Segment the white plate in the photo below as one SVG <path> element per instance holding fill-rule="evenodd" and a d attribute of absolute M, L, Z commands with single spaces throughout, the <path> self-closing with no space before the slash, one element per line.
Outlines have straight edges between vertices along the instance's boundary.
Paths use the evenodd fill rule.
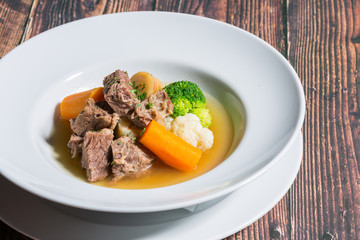
<path fill-rule="evenodd" d="M 142 212 L 166 210 L 189 206 L 225 195 L 256 178 L 270 168 L 288 149 L 295 139 L 295 134 L 299 132 L 304 118 L 305 103 L 302 86 L 294 70 L 284 57 L 264 41 L 234 26 L 203 17 L 181 14 L 158 12 L 133 12 L 89 18 L 63 25 L 38 35 L 13 50 L 0 61 L 0 106 L 3 112 L 9 113 L 9 117 L 0 118 L 2 128 L 0 139 L 0 170 L 3 175 L 21 187 L 33 193 L 56 202 L 87 209 L 115 212 Z M 227 109 L 233 119 L 235 135 L 231 148 L 236 150 L 221 164 L 211 171 L 199 177 L 183 183 L 167 187 L 147 190 L 122 190 L 99 187 L 84 182 L 70 175 L 53 156 L 52 152 L 46 140 L 50 134 L 55 107 L 65 96 L 74 92 L 101 85 L 103 77 L 118 68 L 122 68 L 131 74 L 141 70 L 149 71 L 163 81 L 188 80 L 196 82 L 205 90 L 216 97 Z M 241 137 L 239 123 L 244 117 L 244 107 L 246 111 L 246 128 L 244 137 L 237 149 Z"/>
<path fill-rule="evenodd" d="M 158 240 L 163 239 L 181 240 L 186 239 L 221 239 L 236 232 L 250 224 L 262 216 L 274 206 L 288 190 L 295 178 L 301 162 L 302 150 L 302 137 L 301 132 L 293 145 L 281 160 L 268 171 L 250 183 L 240 188 L 213 206 L 197 213 L 191 213 L 184 210 L 176 210 L 164 212 L 137 214 L 128 214 L 102 213 L 83 210 L 63 206 L 58 204 L 54 207 L 43 200 L 22 190 L 0 176 L 0 191 L 7 194 L 0 198 L 0 215 L 2 220 L 21 232 L 37 239 L 89 239 L 154 239 Z"/>

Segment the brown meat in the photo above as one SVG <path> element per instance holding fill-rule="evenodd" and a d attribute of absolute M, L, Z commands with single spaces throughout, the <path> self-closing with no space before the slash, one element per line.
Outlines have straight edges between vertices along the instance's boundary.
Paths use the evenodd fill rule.
<path fill-rule="evenodd" d="M 159 122 L 163 122 L 165 118 L 172 114 L 173 110 L 173 105 L 165 90 L 160 90 L 143 101 L 141 103 L 129 117 L 129 118 L 137 127 L 141 128 L 145 128 L 151 121 L 151 120 L 155 120 Z"/>
<path fill-rule="evenodd" d="M 115 127 L 114 122 L 119 119 L 119 116 L 115 113 L 111 115 L 107 112 L 96 105 L 94 100 L 90 97 L 87 101 L 87 104 L 83 110 L 76 118 L 70 119 L 70 126 L 74 133 L 79 136 L 83 136 L 87 131 L 97 130 L 107 128 Z"/>
<path fill-rule="evenodd" d="M 72 134 L 69 141 L 67 145 L 70 148 L 71 152 L 72 158 L 74 158 L 82 153 L 83 139 L 82 137 L 75 135 L 77 134 Z"/>
<path fill-rule="evenodd" d="M 89 131 L 85 133 L 82 151 L 82 157 L 81 161 L 82 163 L 82 167 L 86 169 L 87 173 L 88 180 L 91 182 L 97 181 L 105 179 L 108 175 L 109 171 L 109 159 L 111 159 L 111 145 L 113 137 L 113 131 L 108 128 L 97 131 Z"/>
<path fill-rule="evenodd" d="M 117 70 L 111 74 L 106 76 L 103 82 L 104 86 L 104 95 L 105 99 L 115 112 L 121 116 L 123 116 L 134 110 L 136 106 L 140 102 L 137 98 L 131 85 L 130 86 L 129 77 L 127 73 L 119 70 Z"/>
<path fill-rule="evenodd" d="M 114 113 L 114 111 L 106 101 L 98 101 L 95 103 L 96 105 L 97 106 L 104 110 L 110 114 Z"/>
<path fill-rule="evenodd" d="M 112 119 L 111 123 L 109 127 L 109 129 L 114 130 L 118 123 L 120 119 L 119 115 L 115 113 L 112 114 Z"/>
<path fill-rule="evenodd" d="M 155 159 L 155 156 L 148 150 L 140 144 L 135 144 L 134 140 L 128 137 L 124 136 L 113 141 L 111 145 L 113 158 L 113 162 L 111 163 L 112 167 L 113 179 L 115 181 L 121 178 L 126 175 L 134 175 L 140 173 L 146 169 L 151 166 L 151 162 Z"/>

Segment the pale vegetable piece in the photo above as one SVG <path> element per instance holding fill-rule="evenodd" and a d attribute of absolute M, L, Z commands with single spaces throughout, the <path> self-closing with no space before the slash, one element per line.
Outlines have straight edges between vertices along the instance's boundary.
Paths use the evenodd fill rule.
<path fill-rule="evenodd" d="M 168 118 L 167 116 L 164 120 L 165 122 L 165 126 L 163 126 L 167 129 L 165 130 L 169 130 L 170 132 L 171 128 L 171 124 L 174 119 L 173 117 L 169 116 Z"/>
<path fill-rule="evenodd" d="M 198 139 L 198 143 L 197 148 L 198 148 L 203 151 L 205 151 L 211 148 L 213 144 L 214 140 L 214 137 L 212 131 L 207 128 L 203 128 L 197 132 L 199 138 Z"/>
<path fill-rule="evenodd" d="M 162 84 L 159 79 L 155 78 L 154 77 L 154 81 L 155 87 L 154 86 L 155 92 L 156 92 L 162 89 Z"/>
<path fill-rule="evenodd" d="M 114 130 L 115 137 L 118 138 L 122 136 L 127 136 L 131 138 L 138 138 L 140 135 L 141 131 L 142 130 L 138 128 L 131 122 L 126 118 L 124 117 L 120 117 L 120 119 L 115 129 Z"/>
<path fill-rule="evenodd" d="M 130 81 L 133 85 L 133 88 L 138 90 L 138 91 L 137 95 L 142 95 L 140 94 L 146 93 L 146 97 L 148 97 L 161 89 L 161 82 L 156 78 L 154 76 L 147 72 L 138 72 L 131 77 Z"/>
<path fill-rule="evenodd" d="M 214 137 L 212 131 L 207 128 L 202 127 L 200 120 L 197 116 L 191 113 L 187 113 L 185 116 L 179 116 L 174 119 L 170 124 L 171 126 L 170 131 L 174 133 L 174 134 L 190 144 L 195 147 L 201 150 L 201 151 L 205 151 L 209 150 L 212 146 L 214 141 Z"/>

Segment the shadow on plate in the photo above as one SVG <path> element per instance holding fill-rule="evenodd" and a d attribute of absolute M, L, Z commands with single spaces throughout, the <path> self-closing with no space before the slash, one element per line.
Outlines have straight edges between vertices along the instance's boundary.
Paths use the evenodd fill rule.
<path fill-rule="evenodd" d="M 95 223 L 110 225 L 135 226 L 140 226 L 158 224 L 173 221 L 179 219 L 188 217 L 203 211 L 217 204 L 227 197 L 229 195 L 226 195 L 210 201 L 186 208 L 184 208 L 166 211 L 145 213 L 117 213 L 101 212 L 95 211 L 76 208 L 56 203 L 45 199 L 41 199 L 43 202 L 61 212 L 64 212 L 68 214 L 87 221 L 91 221 Z"/>

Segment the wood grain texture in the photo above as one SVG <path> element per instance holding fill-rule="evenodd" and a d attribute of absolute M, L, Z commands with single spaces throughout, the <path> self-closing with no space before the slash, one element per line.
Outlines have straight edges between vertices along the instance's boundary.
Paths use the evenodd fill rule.
<path fill-rule="evenodd" d="M 303 131 L 303 135 L 305 142 L 305 150 L 303 165 L 291 191 L 291 239 L 360 239 L 360 187 L 359 164 L 360 155 L 359 136 L 360 113 L 359 96 L 359 78 L 357 74 L 359 67 L 359 45 L 358 41 L 360 29 L 359 14 L 359 1 L 290 1 L 288 9 L 289 61 L 294 67 L 303 83 L 307 104 L 307 111 Z"/>
<path fill-rule="evenodd" d="M 80 1 L 74 0 L 61 0 L 54 1 L 40 0 L 35 2 L 36 6 L 33 10 L 35 14 L 34 19 L 32 22 L 31 31 L 27 32 L 25 38 L 26 40 L 44 31 L 63 24 L 76 20 L 93 16 L 119 12 L 153 10 L 154 1 L 143 1 L 139 0 L 133 1 L 126 1 L 118 0 L 120 1 L 92 0 L 84 0 Z"/>
<path fill-rule="evenodd" d="M 14 48 L 21 42 L 24 31 L 26 27 L 28 21 L 29 13 L 32 7 L 32 0 L 20 1 L 4 0 L 0 2 L 0 57 L 4 56 L 7 53 Z"/>

